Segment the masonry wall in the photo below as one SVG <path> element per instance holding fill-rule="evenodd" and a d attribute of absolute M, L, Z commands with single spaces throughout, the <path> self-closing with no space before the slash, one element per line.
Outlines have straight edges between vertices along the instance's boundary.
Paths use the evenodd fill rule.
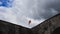
<path fill-rule="evenodd" d="M 55 29 L 60 27 L 60 14 L 59 14 L 57 15 L 56 15 L 47 20 L 33 28 L 31 29 L 34 30 L 36 32 L 38 33 L 36 34 L 51 34 Z M 59 32 L 60 32 L 60 31 L 59 30 Z"/>
<path fill-rule="evenodd" d="M 5 21 L 0 20 L 0 34 L 34 34 L 32 30 L 24 27 L 13 24 L 10 23 Z"/>

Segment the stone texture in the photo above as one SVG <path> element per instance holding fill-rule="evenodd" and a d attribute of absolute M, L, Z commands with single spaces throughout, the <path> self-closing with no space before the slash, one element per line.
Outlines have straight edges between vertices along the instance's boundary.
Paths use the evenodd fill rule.
<path fill-rule="evenodd" d="M 48 19 L 40 24 L 33 28 L 31 29 L 34 30 L 36 32 L 38 33 L 36 34 L 51 34 L 55 29 L 60 27 L 60 14 L 56 15 Z"/>
<path fill-rule="evenodd" d="M 0 34 L 33 34 L 32 30 L 24 27 L 18 25 L 12 24 L 11 23 L 0 20 Z"/>

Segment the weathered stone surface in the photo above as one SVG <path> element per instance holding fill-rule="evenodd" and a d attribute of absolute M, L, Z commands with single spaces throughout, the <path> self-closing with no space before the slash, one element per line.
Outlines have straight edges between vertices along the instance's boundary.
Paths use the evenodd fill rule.
<path fill-rule="evenodd" d="M 31 29 L 30 29 L 17 25 L 4 21 L 0 20 L 0 34 L 56 34 L 56 30 L 59 34 L 60 32 L 60 14 L 59 14 L 55 16 L 54 16 L 47 20 L 36 26 Z M 59 31 L 58 32 L 58 30 L 59 30 Z"/>
<path fill-rule="evenodd" d="M 55 29 L 60 27 L 60 14 L 59 14 L 57 15 L 56 15 L 47 20 L 33 28 L 31 29 L 33 30 L 39 34 L 51 34 Z"/>
<path fill-rule="evenodd" d="M 11 23 L 0 20 L 0 34 L 33 34 L 32 30 L 24 27 L 13 24 L 11 24 Z"/>

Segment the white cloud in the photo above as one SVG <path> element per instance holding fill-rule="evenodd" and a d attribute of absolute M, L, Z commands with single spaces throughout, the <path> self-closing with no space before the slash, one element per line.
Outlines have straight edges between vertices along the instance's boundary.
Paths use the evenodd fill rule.
<path fill-rule="evenodd" d="M 55 6 L 56 7 L 51 7 L 54 5 L 52 4 L 57 5 L 57 4 L 53 4 L 56 2 L 55 1 L 57 1 L 57 3 L 60 3 L 58 2 L 60 0 L 19 0 L 14 0 L 13 5 L 13 7 L 8 8 L 4 7 L 0 7 L 0 19 L 3 20 L 13 23 L 19 25 L 29 28 L 31 28 L 39 24 L 49 18 L 53 16 L 54 15 L 55 15 L 60 11 L 57 10 L 59 8 Z M 29 26 L 28 21 L 31 20 L 31 24 Z M 57 8 L 57 9 L 56 9 L 56 8 Z"/>

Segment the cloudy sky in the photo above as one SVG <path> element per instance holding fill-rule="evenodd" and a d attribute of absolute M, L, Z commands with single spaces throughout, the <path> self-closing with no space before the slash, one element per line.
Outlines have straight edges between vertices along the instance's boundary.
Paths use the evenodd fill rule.
<path fill-rule="evenodd" d="M 60 13 L 60 0 L 13 0 L 13 3 L 12 4 L 10 3 L 7 4 L 12 5 L 12 7 L 8 7 L 0 6 L 0 20 L 8 21 L 8 22 L 12 23 L 23 26 L 29 28 L 31 28 L 39 24 L 49 18 L 59 13 Z M 27 23 L 30 21 L 28 20 L 31 20 L 31 24 Z M 1 5 L 1 1 L 0 3 Z"/>

